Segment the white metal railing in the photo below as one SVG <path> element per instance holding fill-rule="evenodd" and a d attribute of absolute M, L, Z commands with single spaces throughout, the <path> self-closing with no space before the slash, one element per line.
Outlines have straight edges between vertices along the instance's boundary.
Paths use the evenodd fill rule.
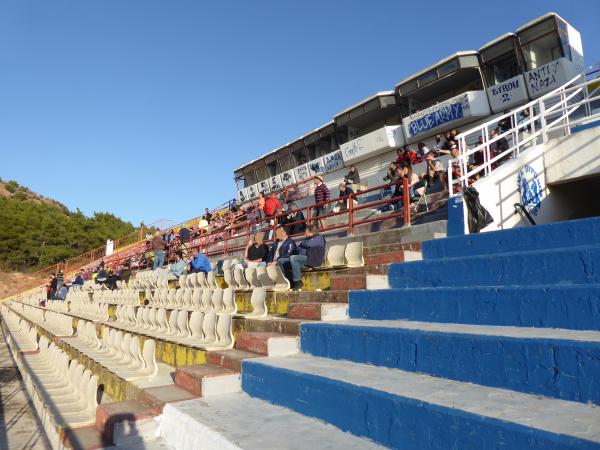
<path fill-rule="evenodd" d="M 582 81 L 584 76 L 578 75 L 562 86 L 537 99 L 456 136 L 461 154 L 449 160 L 448 179 L 448 191 L 453 193 L 468 185 L 470 181 L 487 175 L 506 159 L 519 156 L 522 151 L 549 140 L 552 131 L 552 138 L 571 134 L 571 129 L 585 121 L 600 118 L 600 109 L 593 102 L 600 104 L 600 88 L 588 93 L 588 86 L 598 81 L 596 80 Z M 511 128 L 490 137 L 491 130 L 498 128 L 498 123 L 510 119 Z M 502 151 L 492 151 L 489 146 L 496 147 L 505 141 L 509 146 Z M 483 155 L 483 163 L 478 165 L 471 163 L 476 154 Z M 481 138 L 481 142 L 469 149 L 467 141 L 472 141 L 473 137 Z M 453 165 L 460 167 L 460 176 L 455 178 L 452 169 Z"/>

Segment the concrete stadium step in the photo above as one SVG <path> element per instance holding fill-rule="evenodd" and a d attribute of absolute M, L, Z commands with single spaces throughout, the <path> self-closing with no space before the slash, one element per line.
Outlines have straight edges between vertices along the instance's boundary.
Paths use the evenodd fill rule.
<path fill-rule="evenodd" d="M 600 331 L 600 284 L 588 284 L 586 285 L 551 285 L 529 286 L 411 288 L 372 291 L 354 291 L 350 293 L 349 314 L 350 318 L 377 320 L 392 320 L 396 319 L 453 323 L 532 327 L 544 327 Z"/>
<path fill-rule="evenodd" d="M 348 318 L 348 303 L 325 303 L 315 302 L 313 303 L 293 303 L 288 306 L 288 310 L 287 317 L 294 319 L 303 319 L 325 321 L 331 321 L 344 320 Z"/>
<path fill-rule="evenodd" d="M 312 355 L 402 369 L 457 380 L 581 402 L 590 402 L 600 405 L 600 332 L 543 328 L 528 328 L 404 321 L 383 321 L 349 320 L 344 322 L 303 324 L 301 335 L 301 350 Z"/>
<path fill-rule="evenodd" d="M 383 448 L 373 442 L 344 432 L 333 426 L 282 407 L 239 393 L 212 398 L 187 401 L 166 406 L 163 417 L 164 440 L 167 444 L 179 449 L 216 450 L 252 450 L 275 449 L 298 450 L 312 449 L 353 450 L 373 450 Z"/>
<path fill-rule="evenodd" d="M 388 274 L 392 288 L 454 286 L 482 286 L 560 284 L 581 284 L 600 283 L 600 245 L 589 245 L 591 246 L 567 247 L 535 251 L 505 253 L 465 257 L 434 259 L 391 265 Z"/>
<path fill-rule="evenodd" d="M 500 252 L 507 252 L 541 250 L 560 247 L 591 245 L 597 244 L 600 236 L 600 218 L 591 218 L 553 223 L 531 227 L 524 227 L 505 230 L 451 237 L 441 240 L 433 240 L 422 242 L 423 255 L 425 259 L 434 259 L 463 256 L 492 254 Z"/>
<path fill-rule="evenodd" d="M 298 352 L 299 344 L 299 338 L 295 335 L 285 335 L 277 333 L 263 333 L 245 332 L 239 334 L 236 339 L 235 348 L 239 350 L 246 351 L 268 356 L 285 356 L 294 354 Z"/>
<path fill-rule="evenodd" d="M 281 292 L 268 291 L 266 298 L 267 309 L 269 314 L 287 314 L 290 304 L 301 303 L 312 303 L 316 302 L 337 304 L 342 303 L 348 304 L 348 290 L 309 291 L 305 290 L 299 291 L 290 291 Z M 253 308 L 251 302 L 251 291 L 235 292 L 235 299 L 239 313 L 245 313 L 252 312 Z"/>
<path fill-rule="evenodd" d="M 250 395 L 325 421 L 353 434 L 369 438 L 387 447 L 408 449 L 445 448 L 490 450 L 498 448 L 543 450 L 554 449 L 600 449 L 600 408 L 580 403 L 541 397 L 506 390 L 459 382 L 400 370 L 301 355 L 295 357 L 260 359 L 244 362 L 243 389 Z"/>
<path fill-rule="evenodd" d="M 299 335 L 299 326 L 306 320 L 298 319 L 293 319 L 282 316 L 268 316 L 264 318 L 240 317 L 234 317 L 233 322 L 233 331 L 235 336 L 237 336 L 243 332 L 269 332 L 290 335 Z"/>
<path fill-rule="evenodd" d="M 220 366 L 234 371 L 241 372 L 242 362 L 247 359 L 254 358 L 261 356 L 257 353 L 234 349 L 210 352 L 207 355 L 207 363 L 216 366 Z"/>
<path fill-rule="evenodd" d="M 239 372 L 220 366 L 207 364 L 178 367 L 175 374 L 175 383 L 190 393 L 199 396 L 205 397 L 240 391 L 240 376 Z"/>

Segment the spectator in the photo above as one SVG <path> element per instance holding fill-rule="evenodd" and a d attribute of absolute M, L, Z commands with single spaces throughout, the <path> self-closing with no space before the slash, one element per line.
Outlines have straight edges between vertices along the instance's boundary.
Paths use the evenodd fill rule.
<path fill-rule="evenodd" d="M 154 257 L 153 260 L 153 270 L 163 266 L 165 259 L 165 243 L 161 237 L 160 231 L 157 231 L 151 243 Z"/>
<path fill-rule="evenodd" d="M 435 142 L 432 149 L 436 155 L 439 155 L 440 153 L 444 153 L 444 147 L 441 141 L 441 136 L 442 135 L 438 134 L 435 137 Z M 426 151 L 423 156 L 426 157 L 427 153 Z"/>
<path fill-rule="evenodd" d="M 55 295 L 57 291 L 57 279 L 56 274 L 53 273 L 51 276 L 50 287 L 50 298 L 53 298 Z"/>
<path fill-rule="evenodd" d="M 264 211 L 266 199 L 264 190 L 259 193 L 258 204 L 258 209 L 260 217 L 259 217 L 261 220 L 264 219 Z"/>
<path fill-rule="evenodd" d="M 169 229 L 165 237 L 164 238 L 165 241 L 166 239 L 166 243 L 169 244 L 172 242 L 175 236 L 173 229 Z"/>
<path fill-rule="evenodd" d="M 473 163 L 475 166 L 479 166 L 483 164 L 484 164 L 484 151 L 487 151 L 486 150 L 483 146 L 482 148 L 474 153 L 473 154 Z M 483 137 L 479 136 L 477 143 L 476 142 L 475 147 L 478 147 L 483 145 Z"/>
<path fill-rule="evenodd" d="M 167 275 L 168 279 L 178 279 L 185 271 L 187 264 L 183 257 L 182 251 L 177 251 L 175 254 L 175 262 L 170 265 Z"/>
<path fill-rule="evenodd" d="M 428 186 L 432 186 L 436 181 L 440 181 L 444 186 L 445 178 L 443 174 L 444 169 L 441 162 L 435 158 L 435 154 L 432 150 L 426 155 L 427 171 L 422 177 L 422 178 L 427 181 Z"/>
<path fill-rule="evenodd" d="M 46 286 L 47 298 L 48 300 L 52 298 L 53 294 L 53 286 L 56 287 L 55 274 L 52 274 L 49 278 L 48 282 Z"/>
<path fill-rule="evenodd" d="M 415 163 L 420 162 L 420 160 L 417 155 L 417 153 L 410 149 L 408 145 L 404 145 L 402 149 L 398 149 L 397 152 L 398 156 L 396 160 L 397 167 L 401 165 L 406 162 L 410 162 L 411 164 Z"/>
<path fill-rule="evenodd" d="M 105 267 L 100 267 L 95 278 L 95 279 L 96 284 L 105 284 L 108 278 L 108 274 L 104 268 Z"/>
<path fill-rule="evenodd" d="M 512 129 L 512 118 L 511 116 L 507 116 L 498 122 L 498 126 L 499 128 L 502 132 L 503 133 Z M 503 112 L 506 114 L 508 111 Z"/>
<path fill-rule="evenodd" d="M 59 266 L 56 276 L 56 291 L 60 290 L 64 283 L 64 277 L 62 271 L 62 270 Z"/>
<path fill-rule="evenodd" d="M 283 210 L 283 208 L 281 204 L 277 198 L 276 198 L 275 194 L 271 193 L 264 201 L 263 211 L 267 217 L 272 217 L 275 213 L 277 209 Z"/>
<path fill-rule="evenodd" d="M 286 217 L 286 229 L 289 235 L 293 235 L 304 232 L 306 228 L 305 216 L 295 203 L 291 203 L 288 207 L 288 213 Z"/>
<path fill-rule="evenodd" d="M 66 285 L 64 284 L 63 284 L 56 294 L 56 295 L 55 299 L 64 301 L 67 295 L 68 289 Z"/>
<path fill-rule="evenodd" d="M 236 213 L 237 213 L 239 209 L 237 204 L 237 200 L 236 199 L 232 199 L 234 200 L 231 200 L 229 208 L 231 213 L 235 214 Z"/>
<path fill-rule="evenodd" d="M 74 280 L 72 281 L 71 285 L 80 286 L 82 286 L 84 283 L 83 275 L 82 271 L 79 271 L 76 276 Z"/>
<path fill-rule="evenodd" d="M 187 245 L 191 237 L 191 233 L 190 229 L 184 226 L 179 230 L 179 237 L 181 242 L 184 249 L 187 248 Z"/>
<path fill-rule="evenodd" d="M 344 177 L 344 182 L 349 185 L 359 185 L 360 183 L 360 176 L 355 166 L 351 164 L 348 174 Z"/>
<path fill-rule="evenodd" d="M 193 258 L 191 260 L 189 264 L 191 273 L 195 273 L 202 272 L 205 274 L 212 271 L 212 268 L 210 262 L 206 256 L 202 252 L 195 248 L 192 253 Z"/>
<path fill-rule="evenodd" d="M 517 119 L 517 123 L 519 126 L 519 131 L 531 131 L 531 124 L 523 125 L 524 124 L 528 121 L 530 116 L 530 112 L 529 109 L 525 109 L 520 112 L 520 113 Z"/>
<path fill-rule="evenodd" d="M 204 220 L 209 224 L 211 223 L 213 214 L 210 213 L 208 208 L 205 208 L 205 213 L 203 217 L 201 218 Z"/>
<path fill-rule="evenodd" d="M 417 144 L 418 148 L 417 157 L 420 159 L 424 158 L 426 155 L 430 150 L 428 148 L 424 143 L 421 142 Z"/>
<path fill-rule="evenodd" d="M 169 260 L 171 261 L 175 259 L 175 257 L 176 253 L 182 250 L 182 244 L 179 235 L 175 235 L 174 239 L 172 241 L 169 246 Z"/>
<path fill-rule="evenodd" d="M 289 263 L 291 267 L 291 272 L 292 276 L 291 280 L 293 290 L 302 290 L 301 271 L 302 267 L 311 267 L 313 268 L 322 266 L 324 262 L 326 242 L 324 237 L 320 235 L 317 227 L 311 224 L 307 228 L 305 234 L 306 239 L 298 245 L 297 254 L 289 256 Z M 285 265 L 285 262 L 280 263 Z"/>
<path fill-rule="evenodd" d="M 316 206 L 314 210 L 314 218 L 320 218 L 318 222 L 320 230 L 324 228 L 324 221 L 322 217 L 327 214 L 328 204 L 330 197 L 330 192 L 328 188 L 324 182 L 321 176 L 315 176 L 315 186 L 314 197 Z"/>
<path fill-rule="evenodd" d="M 460 161 L 452 161 L 448 169 L 452 173 L 453 187 L 453 193 L 462 191 L 461 183 L 455 183 L 455 181 L 459 180 L 462 175 L 462 173 Z M 453 146 L 451 150 L 451 158 L 458 158 L 460 154 L 457 146 Z"/>
<path fill-rule="evenodd" d="M 490 134 L 490 140 L 497 138 L 499 139 L 489 144 L 491 157 L 494 158 L 509 149 L 509 145 L 505 137 L 498 138 L 499 134 L 499 128 L 493 128 Z M 496 165 L 500 165 L 511 157 L 510 152 L 505 155 L 497 161 Z"/>
<path fill-rule="evenodd" d="M 284 228 L 277 228 L 275 234 L 276 239 L 269 251 L 267 258 L 267 263 L 270 265 L 278 264 L 280 259 L 285 259 L 289 260 L 290 256 L 296 253 L 296 244 L 288 235 Z"/>
<path fill-rule="evenodd" d="M 246 247 L 244 251 L 244 256 L 246 263 L 247 267 L 255 268 L 262 265 L 266 265 L 266 263 L 269 253 L 269 249 L 267 245 L 263 243 L 264 238 L 262 233 L 257 233 L 253 236 L 251 236 Z"/>
<path fill-rule="evenodd" d="M 347 183 L 342 182 L 339 186 L 339 194 L 340 200 L 336 203 L 335 208 L 340 211 L 344 211 L 348 209 L 349 205 L 348 204 L 350 200 L 349 197 L 354 193 L 350 185 L 345 184 Z"/>

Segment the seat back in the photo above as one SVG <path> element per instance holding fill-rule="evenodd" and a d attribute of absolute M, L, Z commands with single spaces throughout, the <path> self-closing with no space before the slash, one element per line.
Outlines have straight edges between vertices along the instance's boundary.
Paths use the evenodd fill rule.
<path fill-rule="evenodd" d="M 202 333 L 202 326 L 204 315 L 203 311 L 193 311 L 190 316 L 189 321 L 190 337 L 196 339 L 201 340 L 203 336 Z"/>
<path fill-rule="evenodd" d="M 211 289 L 215 289 L 219 286 L 217 286 L 216 279 L 215 270 L 211 270 L 213 271 L 208 272 L 206 276 L 206 282 L 209 288 L 210 287 Z"/>
<path fill-rule="evenodd" d="M 216 314 L 212 312 L 206 312 L 204 316 L 202 327 L 203 337 L 202 342 L 207 344 L 211 344 L 216 342 Z"/>
<path fill-rule="evenodd" d="M 189 337 L 190 333 L 188 325 L 188 315 L 187 311 L 179 310 L 177 317 L 178 337 L 186 338 Z"/>
<path fill-rule="evenodd" d="M 244 270 L 242 267 L 236 266 L 235 268 L 234 266 L 233 274 L 235 282 L 238 288 L 243 289 L 248 289 L 249 285 L 246 279 L 244 274 Z"/>
<path fill-rule="evenodd" d="M 345 248 L 345 258 L 347 262 L 348 267 L 360 267 L 364 266 L 363 247 L 363 241 L 353 242 L 347 244 Z"/>
<path fill-rule="evenodd" d="M 201 310 L 205 312 L 207 312 L 211 310 L 212 306 L 212 293 L 211 289 L 208 289 L 208 288 L 203 290 L 202 299 Z"/>
<path fill-rule="evenodd" d="M 175 310 L 171 310 L 168 321 L 169 331 L 170 329 L 169 334 L 172 335 L 176 335 L 178 332 L 178 326 L 177 328 L 178 320 L 178 315 L 179 311 Z"/>
<path fill-rule="evenodd" d="M 183 289 L 181 288 L 176 290 L 174 307 L 181 308 L 183 305 Z"/>
<path fill-rule="evenodd" d="M 193 309 L 200 309 L 201 307 L 202 300 L 203 290 L 202 288 L 194 288 L 193 291 L 192 295 L 191 304 Z"/>
<path fill-rule="evenodd" d="M 249 267 L 245 269 L 245 277 L 248 282 L 249 283 L 251 288 L 257 288 L 262 287 L 261 283 L 258 277 L 256 272 L 256 268 L 252 267 Z"/>
<path fill-rule="evenodd" d="M 217 321 L 217 327 L 216 327 L 218 339 L 217 340 L 217 345 L 222 348 L 227 349 L 233 348 L 234 340 L 232 328 L 232 316 L 229 314 L 219 314 Z"/>
<path fill-rule="evenodd" d="M 223 290 L 223 312 L 229 314 L 233 314 L 237 313 L 237 305 L 235 301 L 235 290 L 233 287 L 229 287 Z"/>
<path fill-rule="evenodd" d="M 267 272 L 267 268 L 266 267 L 261 265 L 256 268 L 256 275 L 258 278 L 261 286 L 267 288 L 272 288 L 276 285 L 275 284 L 274 280 L 270 278 Z"/>
<path fill-rule="evenodd" d="M 217 313 L 221 312 L 223 309 L 223 289 L 221 288 L 217 288 L 213 290 L 213 291 L 211 299 L 211 311 Z"/>
<path fill-rule="evenodd" d="M 144 373 L 151 377 L 155 376 L 158 371 L 158 367 L 156 363 L 155 352 L 156 344 L 153 339 L 146 339 L 143 346 L 142 357 L 144 361 Z"/>
<path fill-rule="evenodd" d="M 276 291 L 285 291 L 290 289 L 290 283 L 279 266 L 277 265 L 271 265 L 266 268 L 269 278 L 274 281 L 274 285 L 273 289 Z"/>
<path fill-rule="evenodd" d="M 266 302 L 266 289 L 261 287 L 262 288 L 254 288 L 252 292 L 251 299 L 251 304 L 253 309 L 251 314 L 249 315 L 261 317 L 266 317 L 268 312 Z"/>
<path fill-rule="evenodd" d="M 327 255 L 327 266 L 332 267 L 339 267 L 345 265 L 345 245 L 334 245 L 328 248 Z"/>

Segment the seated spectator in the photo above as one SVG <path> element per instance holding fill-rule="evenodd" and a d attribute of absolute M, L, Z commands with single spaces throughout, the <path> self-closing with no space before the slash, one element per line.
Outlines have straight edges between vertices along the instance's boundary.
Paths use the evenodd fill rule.
<path fill-rule="evenodd" d="M 192 234 L 189 228 L 188 228 L 184 226 L 179 231 L 179 236 L 183 249 L 186 249 Z"/>
<path fill-rule="evenodd" d="M 102 267 L 101 267 L 97 274 L 95 278 L 95 283 L 98 284 L 105 284 L 108 278 L 108 274 L 106 270 Z"/>
<path fill-rule="evenodd" d="M 284 199 L 287 204 L 295 202 L 301 198 L 301 194 L 297 189 L 293 187 L 290 187 L 285 190 Z"/>
<path fill-rule="evenodd" d="M 350 195 L 354 194 L 354 193 L 350 185 L 345 184 L 347 183 L 342 182 L 339 186 L 339 195 L 340 199 L 333 207 L 339 211 L 343 211 L 347 210 L 349 206 L 348 204 L 351 200 L 349 199 Z"/>
<path fill-rule="evenodd" d="M 66 285 L 64 284 L 63 284 L 56 294 L 55 299 L 58 300 L 62 300 L 64 301 L 67 295 L 68 289 Z"/>
<path fill-rule="evenodd" d="M 428 148 L 424 143 L 421 142 L 417 144 L 418 148 L 417 157 L 422 160 L 430 150 Z"/>
<path fill-rule="evenodd" d="M 438 134 L 435 137 L 435 142 L 433 146 L 432 151 L 438 156 L 443 153 L 447 153 L 447 151 L 445 151 L 444 146 L 441 141 L 441 136 L 442 135 Z M 427 153 L 428 152 L 425 152 L 424 157 L 426 157 Z"/>
<path fill-rule="evenodd" d="M 517 123 L 519 126 L 519 131 L 525 131 L 530 132 L 531 130 L 531 124 L 523 125 L 529 120 L 530 114 L 530 113 L 529 109 L 525 109 L 523 110 L 522 110 L 517 119 Z"/>
<path fill-rule="evenodd" d="M 71 285 L 80 286 L 82 286 L 84 283 L 83 272 L 81 271 L 79 271 L 76 276 L 74 280 L 72 281 Z"/>
<path fill-rule="evenodd" d="M 392 162 L 389 167 L 387 171 L 385 176 L 383 177 L 383 181 L 390 184 L 395 183 L 398 179 L 397 171 L 398 165 L 396 162 Z M 382 197 L 391 196 L 393 187 L 388 186 L 383 189 Z"/>
<path fill-rule="evenodd" d="M 288 213 L 286 217 L 286 230 L 289 235 L 293 235 L 305 232 L 306 226 L 305 217 L 302 211 L 298 207 L 295 203 L 291 203 L 288 207 Z"/>
<path fill-rule="evenodd" d="M 192 258 L 189 264 L 190 267 L 189 270 L 190 273 L 195 273 L 202 272 L 206 274 L 212 271 L 212 268 L 210 262 L 206 256 L 202 252 L 195 248 L 192 252 Z"/>
<path fill-rule="evenodd" d="M 309 267 L 314 268 L 322 266 L 324 262 L 326 242 L 324 237 L 320 235 L 317 227 L 311 224 L 307 228 L 305 234 L 306 239 L 298 245 L 297 254 L 289 256 L 289 263 L 292 269 L 287 271 L 292 273 L 291 281 L 293 290 L 301 290 L 303 286 L 301 276 L 301 271 L 302 267 Z M 281 264 L 286 264 L 280 258 Z"/>
<path fill-rule="evenodd" d="M 344 182 L 349 185 L 359 185 L 360 183 L 360 176 L 355 166 L 351 164 L 348 174 L 344 177 Z"/>
<path fill-rule="evenodd" d="M 263 233 L 256 233 L 255 235 L 251 236 L 244 251 L 245 266 L 253 268 L 266 265 L 266 263 L 269 253 L 269 248 L 264 242 L 264 237 Z"/>
<path fill-rule="evenodd" d="M 177 251 L 175 254 L 175 262 L 170 265 L 167 275 L 168 279 L 177 279 L 186 271 L 187 262 L 184 260 L 182 251 Z"/>
<path fill-rule="evenodd" d="M 270 249 L 267 258 L 267 264 L 272 265 L 279 264 L 279 259 L 289 260 L 290 256 L 296 253 L 296 244 L 288 235 L 284 228 L 277 228 L 275 234 L 275 240 Z"/>
<path fill-rule="evenodd" d="M 427 181 L 428 186 L 432 186 L 435 182 L 439 181 L 443 186 L 445 182 L 444 172 L 444 168 L 441 162 L 435 158 L 435 153 L 431 150 L 426 156 L 427 170 L 425 174 L 423 174 L 422 178 Z"/>
<path fill-rule="evenodd" d="M 272 192 L 265 200 L 263 210 L 267 218 L 268 217 L 272 217 L 275 213 L 277 209 L 283 210 L 283 207 L 279 201 L 276 197 Z"/>
<path fill-rule="evenodd" d="M 505 137 L 501 137 L 497 140 L 489 144 L 490 153 L 492 158 L 496 157 L 504 152 L 509 149 L 509 144 Z M 507 154 L 494 163 L 494 167 L 500 165 L 511 157 L 511 153 L 507 153 Z M 490 136 L 490 140 L 499 137 L 499 130 L 500 129 L 496 128 L 491 130 Z"/>

